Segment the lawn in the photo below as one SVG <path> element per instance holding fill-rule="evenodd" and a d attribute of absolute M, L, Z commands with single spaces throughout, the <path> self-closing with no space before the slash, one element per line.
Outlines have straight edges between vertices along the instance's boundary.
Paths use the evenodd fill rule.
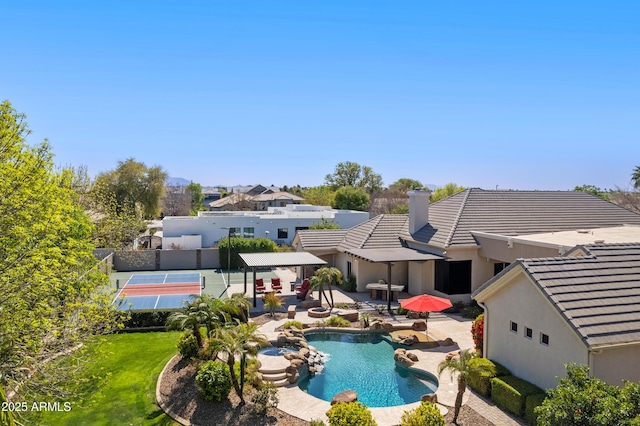
<path fill-rule="evenodd" d="M 91 344 L 89 348 L 90 359 L 84 371 L 85 378 L 100 377 L 97 388 L 91 390 L 90 386 L 96 387 L 96 381 L 92 380 L 82 386 L 90 393 L 82 398 L 70 399 L 71 407 L 70 412 L 43 412 L 39 418 L 27 418 L 28 422 L 34 422 L 49 425 L 177 425 L 155 403 L 155 389 L 158 376 L 169 359 L 177 353 L 178 332 L 150 332 L 118 334 L 101 337 Z"/>

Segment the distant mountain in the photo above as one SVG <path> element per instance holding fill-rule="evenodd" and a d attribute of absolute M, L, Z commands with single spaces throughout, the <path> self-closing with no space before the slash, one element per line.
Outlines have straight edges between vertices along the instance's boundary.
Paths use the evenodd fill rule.
<path fill-rule="evenodd" d="M 191 181 L 187 179 L 176 177 L 168 177 L 165 181 L 165 185 L 168 186 L 185 186 L 191 183 Z"/>

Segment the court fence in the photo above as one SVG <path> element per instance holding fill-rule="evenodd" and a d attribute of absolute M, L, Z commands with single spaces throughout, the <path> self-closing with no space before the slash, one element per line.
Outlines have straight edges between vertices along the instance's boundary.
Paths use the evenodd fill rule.
<path fill-rule="evenodd" d="M 210 249 L 156 250 L 131 250 L 123 251 L 102 249 L 96 252 L 96 255 L 103 259 L 108 252 L 113 255 L 111 258 L 114 270 L 123 272 L 132 271 L 176 270 L 214 269 L 220 267 L 219 255 L 217 247 Z"/>

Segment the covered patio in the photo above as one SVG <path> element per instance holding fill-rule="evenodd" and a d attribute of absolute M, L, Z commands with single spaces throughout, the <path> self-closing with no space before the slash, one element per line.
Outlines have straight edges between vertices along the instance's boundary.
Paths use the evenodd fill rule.
<path fill-rule="evenodd" d="M 247 274 L 249 267 L 252 271 L 253 291 L 253 307 L 257 307 L 256 282 L 256 270 L 263 268 L 288 267 L 301 267 L 304 275 L 304 266 L 319 266 L 326 265 L 327 262 L 312 254 L 307 252 L 264 252 L 262 253 L 240 253 L 239 255 L 243 262 L 244 276 L 244 293 L 247 294 Z"/>

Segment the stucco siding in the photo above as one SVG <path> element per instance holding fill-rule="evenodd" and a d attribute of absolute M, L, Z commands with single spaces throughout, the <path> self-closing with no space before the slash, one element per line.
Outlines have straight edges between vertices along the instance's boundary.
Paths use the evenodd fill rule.
<path fill-rule="evenodd" d="M 481 246 L 478 255 L 486 260 L 488 258 L 496 261 L 512 263 L 519 258 L 533 258 L 552 257 L 560 255 L 558 247 L 545 247 L 528 244 L 524 244 L 513 240 L 510 248 L 507 240 L 493 239 L 480 237 L 476 237 Z"/>
<path fill-rule="evenodd" d="M 519 274 L 512 282 L 504 286 L 485 303 L 488 309 L 486 331 L 487 346 L 485 356 L 504 365 L 515 375 L 539 386 L 544 389 L 555 387 L 557 383 L 556 377 L 565 377 L 565 363 L 572 361 L 581 364 L 588 364 L 587 349 L 574 332 L 525 275 Z M 549 336 L 549 344 L 545 345 L 540 342 L 541 332 Z M 525 327 L 532 329 L 532 338 L 525 337 Z M 518 332 L 511 331 L 511 321 L 518 324 Z"/>
<path fill-rule="evenodd" d="M 591 369 L 592 375 L 601 379 L 612 385 L 623 386 L 622 380 L 628 380 L 634 382 L 640 382 L 640 343 L 632 346 L 623 346 L 606 349 L 603 349 L 601 353 L 591 353 L 592 365 Z"/>

